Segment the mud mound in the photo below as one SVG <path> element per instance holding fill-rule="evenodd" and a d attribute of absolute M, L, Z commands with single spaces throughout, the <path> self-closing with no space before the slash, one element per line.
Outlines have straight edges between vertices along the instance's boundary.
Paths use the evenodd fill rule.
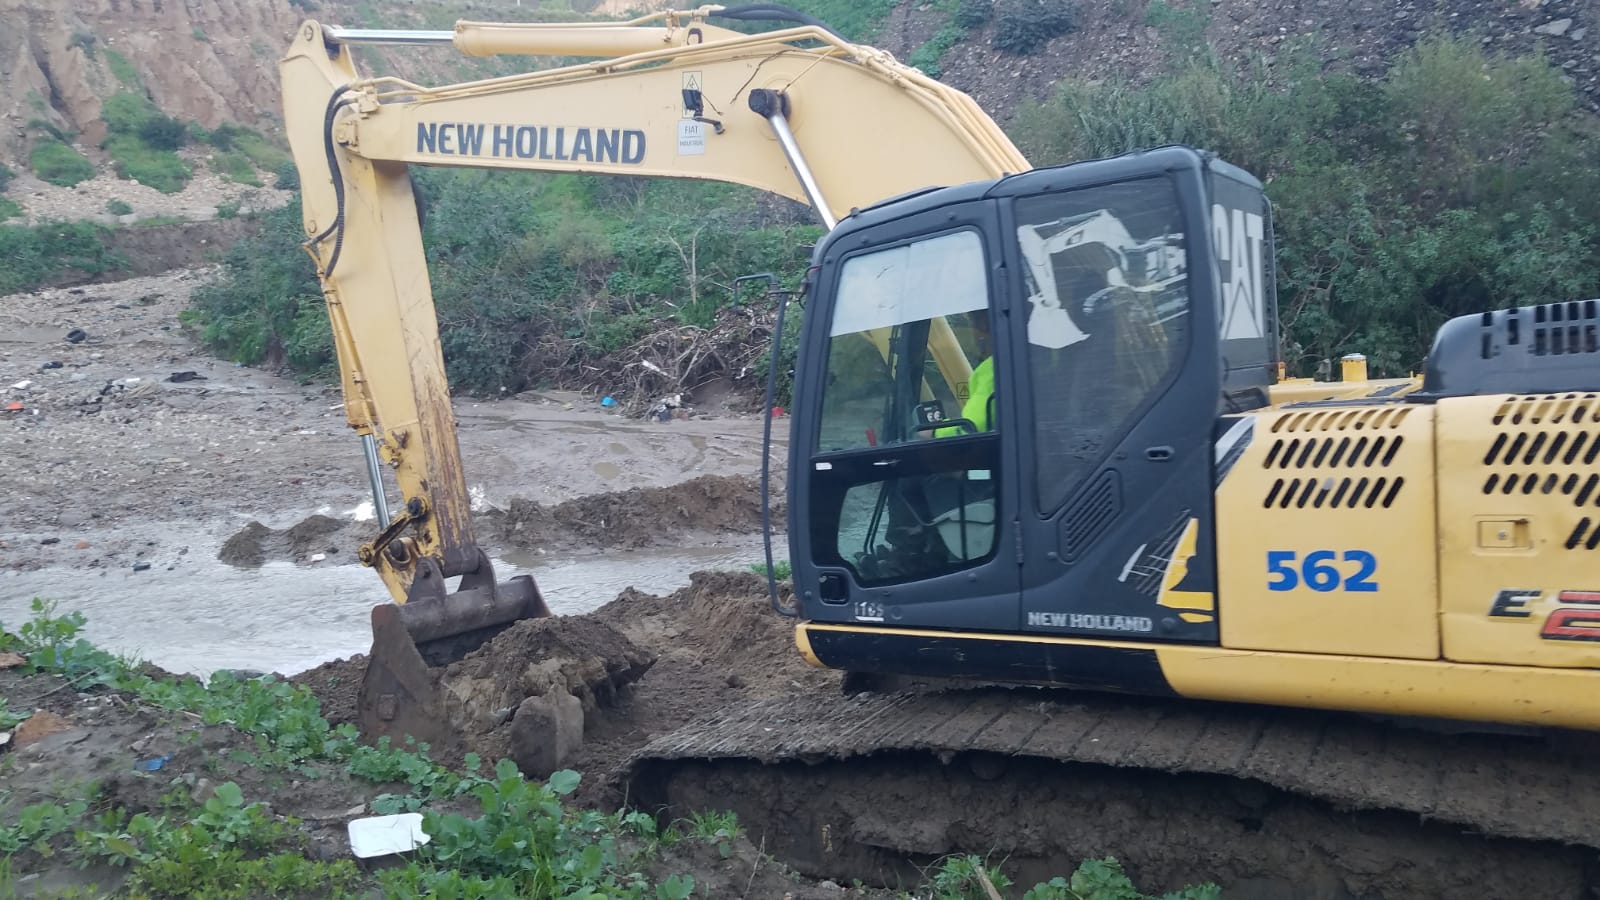
<path fill-rule="evenodd" d="M 616 624 L 635 639 L 666 653 L 679 653 L 699 665 L 710 665 L 726 672 L 733 687 L 743 687 L 743 683 L 778 681 L 786 684 L 795 677 L 815 671 L 802 662 L 793 644 L 791 623 L 772 611 L 766 578 L 747 572 L 697 572 L 690 575 L 690 585 L 663 598 L 628 589 L 612 602 L 595 611 L 594 616 Z M 780 584 L 780 600 L 788 601 L 789 590 Z"/>
<path fill-rule="evenodd" d="M 349 658 L 331 661 L 287 678 L 289 682 L 307 688 L 319 699 L 323 716 L 332 725 L 358 722 L 357 698 L 367 665 L 367 655 L 358 654 Z"/>
<path fill-rule="evenodd" d="M 761 524 L 760 482 L 751 477 L 710 475 L 662 488 L 636 488 L 614 493 L 592 495 L 549 506 L 526 500 L 513 500 L 506 510 L 487 513 L 479 519 L 489 535 L 510 545 L 523 548 L 560 548 L 583 547 L 632 548 L 683 543 L 688 535 L 758 531 Z M 775 504 L 773 518 L 781 522 L 782 509 Z"/>
<path fill-rule="evenodd" d="M 313 561 L 317 554 L 336 562 L 353 561 L 361 539 L 356 535 L 361 525 L 322 515 L 313 515 L 287 528 L 279 530 L 272 529 L 257 521 L 252 521 L 229 538 L 219 551 L 218 557 L 222 562 L 239 567 L 258 567 L 269 561 L 285 560 L 304 563 Z M 334 559 L 343 556 L 349 559 Z"/>

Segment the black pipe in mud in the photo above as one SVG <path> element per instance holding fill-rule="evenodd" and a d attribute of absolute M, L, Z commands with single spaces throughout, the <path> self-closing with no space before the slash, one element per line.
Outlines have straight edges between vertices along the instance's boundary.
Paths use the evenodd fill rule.
<path fill-rule="evenodd" d="M 1347 811 L 1255 781 L 1219 775 L 1178 774 L 978 752 L 942 755 L 895 751 L 840 760 L 789 761 L 654 759 L 640 762 L 632 774 L 629 805 L 679 818 L 695 810 L 732 809 L 752 842 L 807 876 L 901 888 L 923 881 L 918 869 L 949 853 L 975 853 L 995 861 L 1022 887 L 1070 872 L 1084 859 L 1115 856 L 1143 891 L 1157 893 L 1207 881 L 1219 884 L 1228 900 L 1383 898 L 1593 898 L 1600 889 L 1600 856 L 1592 849 L 1555 842 L 1482 837 L 1465 828 L 1386 810 Z"/>

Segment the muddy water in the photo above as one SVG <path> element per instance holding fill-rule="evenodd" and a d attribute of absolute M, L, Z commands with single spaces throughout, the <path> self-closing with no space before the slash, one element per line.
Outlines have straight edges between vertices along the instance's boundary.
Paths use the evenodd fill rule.
<path fill-rule="evenodd" d="M 374 572 L 358 566 L 305 566 L 272 562 L 259 569 L 237 569 L 219 562 L 195 561 L 172 570 L 86 572 L 62 568 L 0 573 L 0 621 L 12 631 L 27 618 L 32 597 L 58 600 L 58 612 L 80 611 L 88 620 L 86 637 L 105 649 L 138 656 L 174 672 L 205 674 L 220 668 L 293 673 L 368 649 L 369 610 L 389 597 Z M 662 595 L 687 584 L 690 572 L 706 569 L 741 569 L 765 559 L 759 539 L 716 546 L 559 558 L 516 553 L 495 561 L 498 576 L 533 574 L 553 612 L 559 615 L 583 613 L 610 601 L 627 586 Z"/>

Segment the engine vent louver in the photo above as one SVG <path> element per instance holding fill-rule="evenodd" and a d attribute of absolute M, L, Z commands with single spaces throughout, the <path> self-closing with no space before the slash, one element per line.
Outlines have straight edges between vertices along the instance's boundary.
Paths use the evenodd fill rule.
<path fill-rule="evenodd" d="M 1063 561 L 1070 563 L 1079 558 L 1120 513 L 1120 493 L 1117 471 L 1108 469 L 1102 471 L 1071 503 L 1069 508 L 1061 518 L 1060 551 Z"/>
<path fill-rule="evenodd" d="M 1302 470 L 1274 481 L 1263 503 L 1263 508 L 1386 508 L 1392 506 L 1404 485 L 1404 477 L 1370 473 L 1393 466 L 1404 445 L 1404 436 L 1392 432 L 1399 428 L 1411 411 L 1408 407 L 1312 411 L 1284 416 L 1274 422 L 1271 431 L 1285 436 L 1275 438 L 1262 463 L 1265 469 Z"/>
<path fill-rule="evenodd" d="M 1600 509 L 1600 393 L 1570 393 L 1512 397 L 1500 404 L 1490 419 L 1496 430 L 1481 458 L 1486 473 L 1481 488 L 1483 495 L 1548 495 L 1568 498 L 1577 510 Z M 1579 513 L 1580 518 L 1562 532 L 1569 534 L 1562 546 L 1569 550 L 1593 550 L 1600 546 L 1600 518 Z"/>

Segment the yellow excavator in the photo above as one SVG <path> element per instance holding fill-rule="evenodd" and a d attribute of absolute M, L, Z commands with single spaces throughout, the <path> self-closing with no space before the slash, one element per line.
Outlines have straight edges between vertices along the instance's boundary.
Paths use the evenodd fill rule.
<path fill-rule="evenodd" d="M 1596 300 L 1545 299 L 1452 320 L 1440 328 L 1421 377 L 1371 381 L 1358 354 L 1343 359 L 1341 382 L 1287 378 L 1278 352 L 1272 211 L 1256 178 L 1205 151 L 1175 146 L 1036 170 L 969 97 L 787 8 L 758 4 L 658 13 L 629 21 L 535 24 L 458 23 L 453 31 L 371 31 L 304 22 L 281 66 L 288 135 L 301 176 L 306 233 L 333 325 L 350 423 L 363 439 L 382 530 L 361 551 L 396 601 L 378 607 L 360 715 L 367 734 L 434 734 L 444 721 L 427 670 L 511 622 L 550 613 L 530 577 L 501 582 L 474 537 L 409 167 L 425 165 L 708 179 L 747 185 L 810 204 L 827 228 L 808 275 L 790 426 L 788 530 L 798 651 L 813 664 L 847 671 L 848 695 L 756 701 L 654 742 L 633 761 L 638 795 L 667 804 L 707 801 L 786 824 L 775 841 L 822 872 L 882 872 L 889 862 L 997 840 L 994 820 L 1072 802 L 1109 830 L 1111 802 L 1092 791 L 1132 772 L 1186 780 L 1172 790 L 1229 812 L 1164 828 L 1233 830 L 1240 860 L 1307 842 L 1261 824 L 1296 803 L 1421 818 L 1485 842 L 1456 852 L 1449 883 L 1486 892 L 1485 868 L 1568 897 L 1592 887 L 1600 835 L 1600 774 L 1557 737 L 1600 729 L 1600 322 Z M 351 52 L 363 45 L 447 45 L 468 56 L 527 54 L 588 61 L 439 88 L 358 74 Z M 1004 844 L 1021 860 L 1082 851 L 1095 842 L 1065 823 Z M 1354 825 L 1401 856 L 1443 846 L 1383 818 Z M 1206 777 L 1268 790 L 1288 806 L 1209 799 Z M 930 813 L 919 777 L 967 799 L 947 815 Z M 990 792 L 953 786 L 954 759 Z M 715 24 L 777 20 L 786 27 L 753 33 Z M 1007 766 L 1036 789 L 994 787 Z M 404 500 L 387 508 L 385 468 Z M 891 829 L 895 815 L 925 824 Z"/>

